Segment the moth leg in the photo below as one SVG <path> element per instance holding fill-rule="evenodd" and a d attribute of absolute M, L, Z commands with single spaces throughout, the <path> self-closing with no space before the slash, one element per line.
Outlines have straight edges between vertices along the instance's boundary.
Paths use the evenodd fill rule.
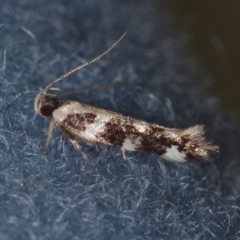
<path fill-rule="evenodd" d="M 83 151 L 81 147 L 76 140 L 73 140 L 69 139 L 73 145 L 75 149 L 79 151 L 85 159 L 90 166 L 93 166 L 93 163 L 92 162 L 88 157 Z"/>
<path fill-rule="evenodd" d="M 126 160 L 125 150 L 122 148 L 121 149 L 124 161 L 125 160 Z"/>
<path fill-rule="evenodd" d="M 101 148 L 105 151 L 103 152 L 107 152 L 108 149 L 106 145 L 101 145 Z"/>
<path fill-rule="evenodd" d="M 50 122 L 49 126 L 47 139 L 45 144 L 43 148 L 42 147 L 42 152 L 45 152 L 47 149 L 49 145 L 52 135 L 54 128 L 54 122 L 53 118 Z"/>

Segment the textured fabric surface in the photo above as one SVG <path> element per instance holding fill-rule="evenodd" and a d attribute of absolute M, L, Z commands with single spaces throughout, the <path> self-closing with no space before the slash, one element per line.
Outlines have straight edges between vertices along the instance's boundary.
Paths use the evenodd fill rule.
<path fill-rule="evenodd" d="M 0 79 L 0 239 L 206 239 L 240 239 L 239 201 L 240 183 L 239 144 L 240 130 L 228 119 L 223 118 L 218 109 L 216 99 L 210 96 L 205 90 L 210 78 L 199 65 L 187 52 L 183 35 L 175 31 L 172 13 L 159 4 L 154 6 L 148 1 L 75 0 L 9 1 L 1 0 L 0 5 Z M 127 29 L 129 33 L 116 48 L 96 63 L 71 76 L 56 86 L 65 91 L 86 87 L 121 82 L 125 83 L 125 87 L 70 95 L 66 97 L 165 126 L 183 128 L 198 124 L 205 124 L 207 132 L 207 136 L 220 146 L 220 152 L 212 164 L 179 164 L 165 161 L 159 157 L 137 153 L 126 153 L 127 161 L 123 161 L 121 152 L 114 148 L 103 149 L 81 144 L 86 153 L 94 163 L 94 167 L 90 168 L 82 157 L 59 131 L 55 130 L 50 146 L 45 154 L 40 153 L 46 139 L 49 120 L 36 116 L 33 107 L 33 101 L 38 91 L 63 73 L 91 59 L 101 53 L 114 43 Z"/>

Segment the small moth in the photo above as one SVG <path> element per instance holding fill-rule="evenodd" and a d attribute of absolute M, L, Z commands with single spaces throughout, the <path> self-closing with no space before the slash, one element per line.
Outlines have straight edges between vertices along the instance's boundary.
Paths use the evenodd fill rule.
<path fill-rule="evenodd" d="M 124 33 L 110 48 L 100 55 L 92 60 L 70 71 L 54 81 L 37 94 L 34 104 L 35 111 L 39 116 L 48 117 L 51 119 L 49 127 L 47 139 L 43 151 L 47 149 L 51 139 L 54 127 L 58 128 L 69 140 L 77 150 L 81 152 L 82 156 L 86 159 L 89 164 L 93 165 L 78 143 L 82 141 L 90 145 L 101 145 L 119 147 L 122 151 L 125 160 L 125 151 L 136 151 L 156 154 L 167 160 L 182 162 L 193 160 L 206 161 L 210 160 L 210 154 L 218 151 L 218 147 L 214 145 L 210 142 L 205 140 L 203 126 L 199 125 L 185 129 L 166 128 L 153 123 L 149 123 L 141 120 L 139 120 L 110 111 L 102 109 L 74 101 L 68 100 L 60 100 L 57 95 L 47 93 L 58 89 L 51 87 L 56 83 L 82 68 L 93 63 L 101 58 L 111 50 L 122 40 L 126 33 Z"/>

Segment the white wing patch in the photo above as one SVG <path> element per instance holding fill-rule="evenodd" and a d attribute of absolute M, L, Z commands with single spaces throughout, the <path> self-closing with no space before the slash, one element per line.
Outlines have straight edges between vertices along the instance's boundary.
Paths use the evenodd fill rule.
<path fill-rule="evenodd" d="M 186 160 L 186 154 L 184 152 L 180 152 L 178 149 L 178 146 L 176 146 L 172 145 L 171 148 L 166 148 L 166 153 L 162 155 L 163 158 L 169 160 L 180 162 L 185 162 Z"/>
<path fill-rule="evenodd" d="M 123 143 L 122 149 L 128 151 L 136 151 L 136 147 L 139 146 L 140 143 L 140 139 L 138 138 L 134 140 L 131 139 L 127 137 Z"/>

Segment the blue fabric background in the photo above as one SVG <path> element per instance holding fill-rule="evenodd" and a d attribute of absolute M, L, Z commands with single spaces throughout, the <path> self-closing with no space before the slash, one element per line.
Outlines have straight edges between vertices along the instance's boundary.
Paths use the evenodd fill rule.
<path fill-rule="evenodd" d="M 219 111 L 216 98 L 210 96 L 205 90 L 210 78 L 187 51 L 183 33 L 177 33 L 174 24 L 174 15 L 160 4 L 154 5 L 147 1 L 75 0 L 7 1 L 1 0 L 0 8 L 0 102 L 0 239 L 206 239 L 240 239 L 239 169 L 239 144 L 240 130 L 229 119 L 223 118 Z M 82 157 L 62 134 L 56 130 L 48 150 L 44 155 L 40 153 L 46 139 L 49 120 L 36 116 L 33 107 L 33 101 L 38 91 L 67 71 L 93 58 L 111 46 L 127 29 L 128 34 L 117 47 L 101 60 L 77 73 L 57 85 L 64 91 L 68 91 L 90 86 L 103 85 L 122 81 L 126 87 L 78 94 L 67 97 L 165 126 L 183 128 L 198 124 L 206 124 L 207 136 L 220 146 L 220 151 L 213 164 L 180 164 L 163 161 L 160 157 L 137 153 L 127 153 L 127 161 L 123 161 L 121 152 L 114 148 L 105 149 L 92 147 L 82 144 L 84 150 L 95 164 L 91 169 Z"/>

